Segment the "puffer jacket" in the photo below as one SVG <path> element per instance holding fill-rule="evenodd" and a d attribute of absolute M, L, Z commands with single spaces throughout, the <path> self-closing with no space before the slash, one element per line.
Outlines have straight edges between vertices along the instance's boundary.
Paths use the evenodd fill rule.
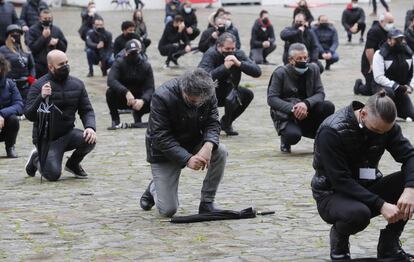
<path fill-rule="evenodd" d="M 85 129 L 88 128 L 96 129 L 95 115 L 83 82 L 77 78 L 69 76 L 67 80 L 63 82 L 58 82 L 54 80 L 50 73 L 48 73 L 36 81 L 32 86 L 29 91 L 26 102 L 24 113 L 27 119 L 34 122 L 33 129 L 33 143 L 37 144 L 37 110 L 42 101 L 44 101 L 41 95 L 41 91 L 42 87 L 45 83 L 50 82 L 52 90 L 52 94 L 49 99 L 49 103 L 52 103 L 62 111 L 62 115 L 58 118 L 58 122 L 54 124 L 54 140 L 66 134 L 75 127 L 76 113 L 77 111 Z"/>
<path fill-rule="evenodd" d="M 215 46 L 209 49 L 204 55 L 198 67 L 201 68 L 210 73 L 213 79 L 218 81 L 218 85 L 216 89 L 216 95 L 219 100 L 219 106 L 222 106 L 223 100 L 231 90 L 234 87 L 238 87 L 240 82 L 242 73 L 246 74 L 253 77 L 261 77 L 261 70 L 259 66 L 249 58 L 245 54 L 242 50 L 236 50 L 234 55 L 241 63 L 241 67 L 236 67 L 234 66 L 228 69 L 224 65 L 224 61 L 225 57 L 219 52 Z"/>
<path fill-rule="evenodd" d="M 7 118 L 13 115 L 19 115 L 23 113 L 23 101 L 21 96 L 14 82 L 10 79 L 2 78 L 0 81 L 0 114 L 3 118 Z"/>
<path fill-rule="evenodd" d="M 321 125 L 318 130 L 315 141 L 313 167 L 316 171 L 311 184 L 314 198 L 318 201 L 331 194 L 336 193 L 341 193 L 349 196 L 364 203 L 371 208 L 379 211 L 385 201 L 379 196 L 366 189 L 383 176 L 378 169 L 378 164 L 386 149 L 398 163 L 402 163 L 401 170 L 405 177 L 405 187 L 414 187 L 414 149 L 410 142 L 403 135 L 400 127 L 397 123 L 386 133 L 373 136 L 369 136 L 360 127 L 354 111 L 359 110 L 365 105 L 355 100 L 348 106 L 340 110 L 326 119 Z M 362 179 L 359 176 L 360 168 L 369 168 L 376 169 L 376 179 L 372 180 Z M 332 147 L 330 155 L 321 155 L 321 145 L 328 147 Z M 329 132 L 335 134 L 337 141 L 326 141 L 325 132 Z"/>
<path fill-rule="evenodd" d="M 192 153 L 198 145 L 208 141 L 214 144 L 214 149 L 218 147 L 219 142 L 220 126 L 218 118 L 217 100 L 214 95 L 199 108 L 190 108 L 185 102 L 183 98 L 181 88 L 178 79 L 172 79 L 156 89 L 151 101 L 151 109 L 148 128 L 146 134 L 147 161 L 151 163 L 165 162 L 170 161 L 178 164 L 184 167 L 192 156 Z"/>
<path fill-rule="evenodd" d="M 21 11 L 20 18 L 25 25 L 29 27 L 30 27 L 35 24 L 39 21 L 39 15 L 42 10 L 48 9 L 48 5 L 43 1 L 28 0 L 23 6 Z"/>
<path fill-rule="evenodd" d="M 4 44 L 5 40 L 7 36 L 6 31 L 8 25 L 13 24 L 22 24 L 22 23 L 18 18 L 14 7 L 11 3 L 4 1 L 5 2 L 0 4 L 0 45 Z"/>

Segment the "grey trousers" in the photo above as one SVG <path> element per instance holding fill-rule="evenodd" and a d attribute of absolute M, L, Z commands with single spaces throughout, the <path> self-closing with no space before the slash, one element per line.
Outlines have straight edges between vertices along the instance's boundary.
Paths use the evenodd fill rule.
<path fill-rule="evenodd" d="M 266 48 L 257 48 L 251 49 L 250 54 L 250 58 L 257 64 L 263 64 L 269 54 L 273 52 L 276 48 L 276 46 L 275 44 L 271 44 L 270 47 Z"/>
<path fill-rule="evenodd" d="M 179 205 L 178 194 L 178 185 L 182 167 L 176 163 L 170 162 L 164 162 L 162 163 L 155 163 L 151 164 L 151 167 L 153 179 L 153 183 L 151 184 L 150 191 L 154 198 L 155 204 L 161 216 L 171 217 L 176 213 Z M 218 148 L 212 152 L 211 162 L 206 174 L 201 191 L 201 202 L 213 202 L 220 182 L 223 176 L 227 157 L 227 150 L 223 144 L 219 144 Z"/>

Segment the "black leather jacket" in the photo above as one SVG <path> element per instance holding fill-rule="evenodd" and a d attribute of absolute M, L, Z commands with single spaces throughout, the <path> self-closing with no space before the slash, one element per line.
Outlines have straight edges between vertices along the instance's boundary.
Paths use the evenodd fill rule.
<path fill-rule="evenodd" d="M 184 101 L 178 79 L 172 79 L 156 89 L 151 101 L 151 109 L 146 137 L 147 161 L 151 163 L 164 162 L 170 161 L 178 164 L 184 167 L 193 154 L 192 153 L 198 145 L 208 141 L 213 143 L 216 150 L 219 142 L 220 125 L 218 119 L 217 99 L 214 96 L 197 109 L 189 107 Z"/>

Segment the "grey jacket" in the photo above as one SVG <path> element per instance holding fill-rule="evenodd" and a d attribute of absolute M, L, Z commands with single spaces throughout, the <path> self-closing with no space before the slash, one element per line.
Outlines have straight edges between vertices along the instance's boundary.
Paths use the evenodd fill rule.
<path fill-rule="evenodd" d="M 300 102 L 304 102 L 310 111 L 316 103 L 324 101 L 325 97 L 324 89 L 320 78 L 320 74 L 318 66 L 312 63 L 309 63 L 309 68 L 306 73 L 306 94 L 307 98 L 302 101 L 298 96 L 299 95 L 297 86 L 298 84 L 298 75 L 292 65 L 289 64 L 276 68 L 271 77 L 267 92 L 267 102 L 271 109 L 271 113 L 273 120 L 277 123 L 276 127 L 278 132 L 283 129 L 284 123 L 293 116 L 292 111 L 294 105 Z"/>

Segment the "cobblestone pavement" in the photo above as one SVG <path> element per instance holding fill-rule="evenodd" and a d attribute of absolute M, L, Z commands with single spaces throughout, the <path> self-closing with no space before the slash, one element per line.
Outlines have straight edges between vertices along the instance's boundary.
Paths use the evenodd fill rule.
<path fill-rule="evenodd" d="M 87 67 L 83 44 L 76 33 L 80 23 L 79 9 L 67 8 L 54 11 L 55 24 L 62 27 L 69 41 L 68 53 L 73 74 L 85 80 L 97 117 L 99 139 L 97 147 L 84 162 L 84 168 L 90 173 L 89 180 L 76 180 L 66 172 L 58 183 L 41 182 L 39 174 L 34 178 L 27 177 L 24 171 L 24 165 L 31 148 L 31 123 L 23 120 L 18 139 L 17 148 L 20 158 L 12 160 L 0 158 L 1 201 L 0 208 L 0 259 L 6 261 L 188 261 L 194 260 L 213 261 L 322 261 L 329 257 L 328 233 L 330 228 L 319 218 L 310 189 L 310 181 L 313 171 L 311 164 L 313 144 L 312 140 L 304 139 L 294 148 L 291 155 L 282 155 L 279 151 L 279 140 L 272 125 L 266 100 L 266 90 L 270 75 L 276 66 L 263 66 L 263 76 L 256 80 L 245 76 L 242 83 L 251 87 L 255 94 L 253 103 L 235 124 L 241 136 L 229 138 L 222 136 L 221 141 L 228 146 L 229 156 L 225 177 L 216 196 L 221 207 L 232 209 L 241 209 L 252 205 L 261 210 L 277 210 L 275 215 L 240 221 L 215 222 L 186 225 L 173 225 L 163 221 L 156 215 L 156 211 L 144 212 L 139 208 L 138 200 L 150 180 L 150 167 L 145 161 L 144 130 L 130 129 L 107 131 L 110 119 L 105 101 L 106 79 L 100 76 L 100 70 L 95 67 L 95 79 L 85 79 Z M 359 74 L 360 55 L 363 47 L 355 42 L 350 45 L 345 44 L 345 35 L 340 25 L 340 16 L 343 5 L 334 5 L 313 10 L 315 17 L 325 12 L 334 21 L 339 32 L 341 61 L 322 76 L 328 98 L 340 109 L 354 99 L 366 100 L 362 97 L 355 97 L 352 92 L 353 83 Z M 155 72 L 157 87 L 163 82 L 197 65 L 201 58 L 200 54 L 188 55 L 180 60 L 181 68 L 164 70 L 156 47 L 162 31 L 163 11 L 147 11 L 145 15 L 153 42 L 149 49 L 149 56 Z M 183 170 L 179 191 L 181 204 L 178 214 L 191 214 L 197 211 L 201 184 L 205 173 Z M 375 256 L 379 229 L 385 225 L 385 219 L 374 218 L 367 230 L 351 238 L 351 251 L 355 257 Z M 240 29 L 243 50 L 248 51 L 251 24 L 262 7 L 256 6 L 228 7 L 233 12 L 234 22 Z M 118 36 L 121 21 L 131 18 L 130 11 L 102 12 L 106 22 L 106 27 Z M 279 7 L 269 7 L 277 35 L 284 26 L 290 24 L 292 10 Z M 413 2 L 397 0 L 391 3 L 398 27 L 402 28 L 405 11 Z M 402 239 L 405 247 L 414 251 L 414 226 L 412 222 L 407 227 Z M 380 165 L 385 173 L 396 171 L 399 167 L 387 154 Z M 272 62 L 280 63 L 284 44 L 277 38 L 277 51 L 269 57 Z M 201 29 L 206 27 L 205 18 L 210 11 L 199 9 L 198 13 Z M 414 134 L 413 124 L 402 123 L 403 130 L 410 139 Z M 131 122 L 133 117 L 121 114 L 121 120 Z M 369 14 L 368 5 L 362 5 Z"/>

